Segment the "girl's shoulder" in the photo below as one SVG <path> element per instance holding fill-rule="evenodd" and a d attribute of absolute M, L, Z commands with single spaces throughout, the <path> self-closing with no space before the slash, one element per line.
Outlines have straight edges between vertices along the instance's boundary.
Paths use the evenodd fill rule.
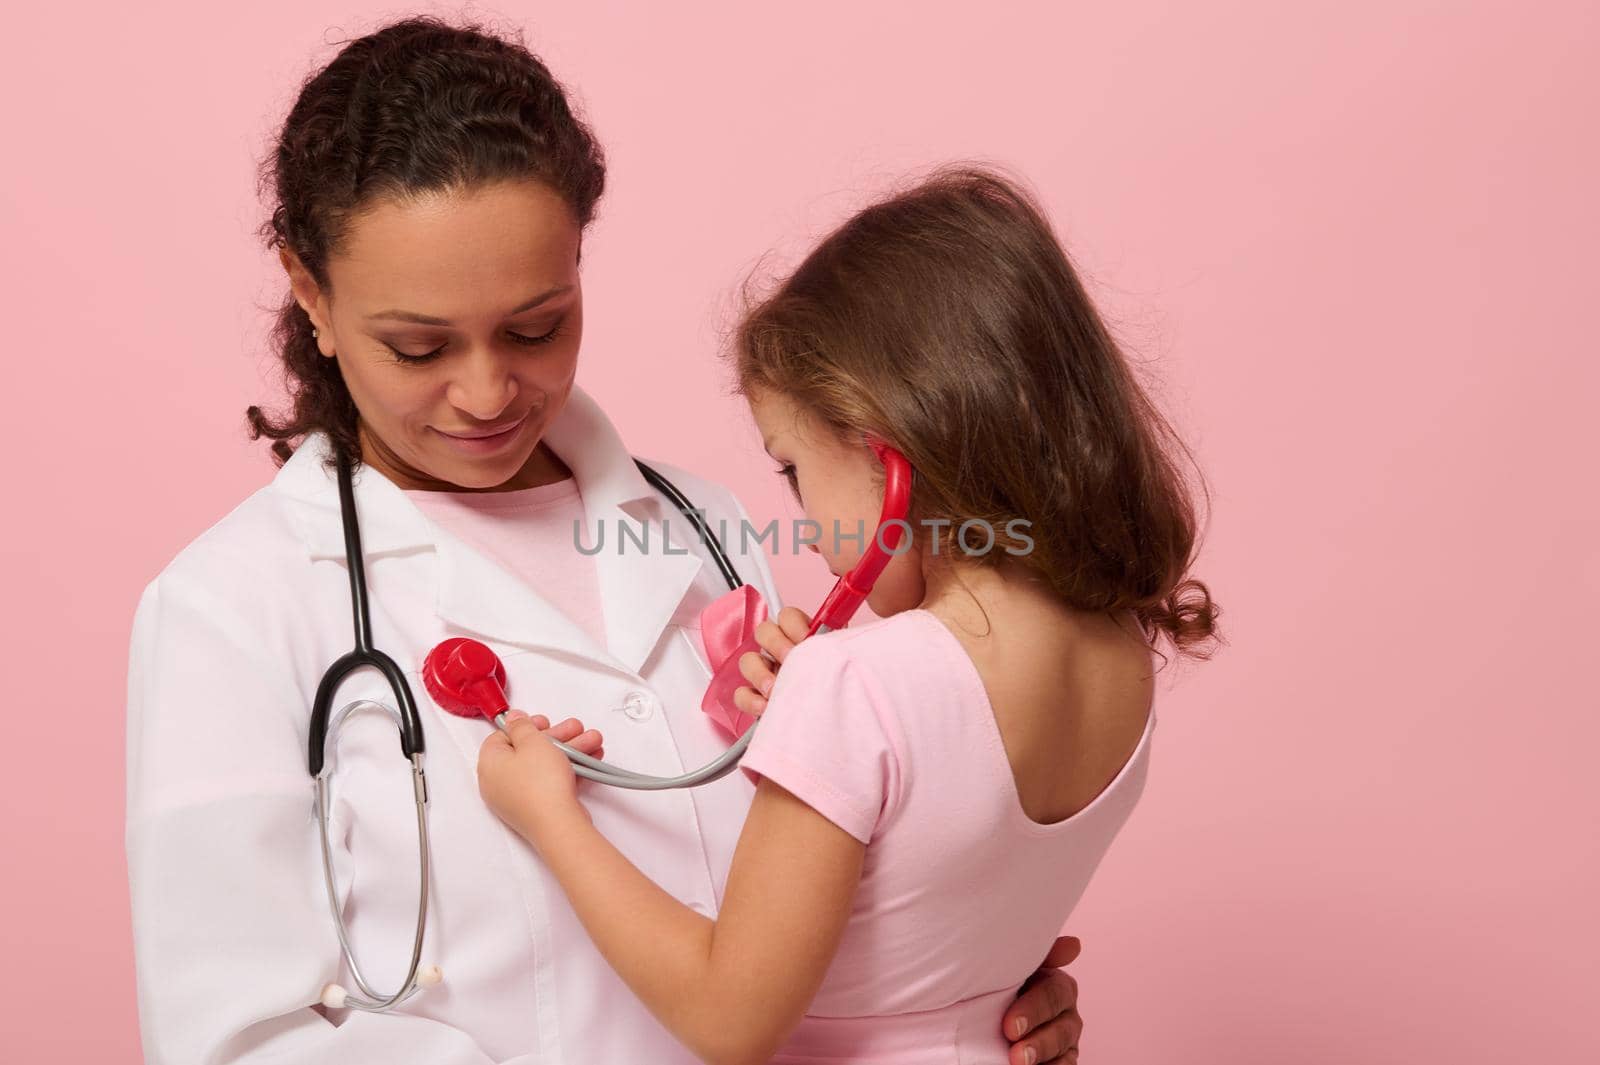
<path fill-rule="evenodd" d="M 866 623 L 812 636 L 792 649 L 778 672 L 779 681 L 789 674 L 791 687 L 805 687 L 853 705 L 856 715 L 876 717 L 884 731 L 895 736 L 903 733 L 907 716 L 938 717 L 936 707 L 964 705 L 980 693 L 970 659 L 955 637 L 934 614 L 922 609 L 912 609 Z"/>
<path fill-rule="evenodd" d="M 936 672 L 948 661 L 947 631 L 934 615 L 923 609 L 912 609 L 865 623 L 808 637 L 791 651 L 783 667 L 790 668 L 799 657 L 805 670 L 848 668 L 863 676 L 904 677 L 908 668 L 923 676 Z"/>
<path fill-rule="evenodd" d="M 921 607 L 902 611 L 883 618 L 876 618 L 844 628 L 812 636 L 799 646 L 819 645 L 836 649 L 836 653 L 857 657 L 864 657 L 876 652 L 890 651 L 909 646 L 919 646 L 927 639 L 928 625 L 943 626 L 933 614 Z"/>

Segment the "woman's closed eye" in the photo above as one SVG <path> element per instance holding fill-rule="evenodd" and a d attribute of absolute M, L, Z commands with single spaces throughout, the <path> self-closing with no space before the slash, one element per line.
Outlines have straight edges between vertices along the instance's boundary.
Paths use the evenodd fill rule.
<path fill-rule="evenodd" d="M 402 351 L 387 342 L 383 342 L 385 346 L 398 362 L 409 365 L 419 365 L 433 361 L 442 355 L 448 347 L 448 343 L 422 354 L 413 354 Z M 558 321 L 550 330 L 542 334 L 532 336 L 515 331 L 507 331 L 507 338 L 516 344 L 524 346 L 535 346 L 549 343 L 560 337 L 563 321 Z"/>
<path fill-rule="evenodd" d="M 513 331 L 507 334 L 515 343 L 526 345 L 536 345 L 550 343 L 560 335 L 564 320 L 556 323 L 553 327 L 543 334 L 532 336 Z"/>

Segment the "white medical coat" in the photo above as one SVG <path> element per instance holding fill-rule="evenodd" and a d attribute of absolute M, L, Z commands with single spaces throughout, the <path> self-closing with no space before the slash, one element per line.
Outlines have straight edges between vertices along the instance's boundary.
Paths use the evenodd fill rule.
<path fill-rule="evenodd" d="M 574 472 L 587 514 L 586 545 L 598 521 L 606 523 L 606 548 L 595 557 L 607 635 L 604 648 L 515 576 L 428 520 L 393 483 L 369 467 L 358 470 L 356 486 L 375 643 L 406 670 L 425 728 L 433 875 L 423 962 L 441 965 L 446 980 L 387 1015 L 313 1008 L 326 982 L 355 986 L 341 960 L 324 886 L 307 760 L 309 708 L 322 673 L 354 640 L 335 477 L 323 468 L 327 439 L 313 434 L 268 484 L 182 551 L 144 591 L 134 620 L 129 677 L 127 839 L 141 1026 L 149 1064 L 426 1062 L 435 1065 L 607 1062 L 691 1063 L 693 1059 L 610 970 L 532 849 L 485 808 L 476 789 L 476 753 L 491 724 L 448 715 L 433 703 L 416 673 L 427 650 L 444 638 L 465 634 L 486 642 L 505 662 L 512 706 L 603 729 L 608 761 L 652 774 L 675 775 L 714 759 L 727 744 L 698 707 L 709 673 L 698 643 L 698 612 L 727 587 L 677 511 L 645 482 L 608 419 L 577 389 L 544 438 Z M 391 720 L 370 712 L 350 719 L 332 755 L 335 865 L 358 960 L 376 991 L 392 991 L 409 960 L 418 885 L 415 815 L 407 767 Z M 715 914 L 753 787 L 743 772 L 696 790 L 643 793 L 578 782 L 598 828 L 655 882 L 703 914 Z M 746 513 L 727 489 L 667 465 L 659 466 L 726 536 L 737 569 L 778 608 L 763 544 L 739 535 Z M 334 707 L 366 695 L 393 702 L 378 674 L 364 669 L 344 683 Z M 630 541 L 618 552 L 617 525 L 648 523 L 649 554 Z M 662 553 L 662 519 L 688 554 Z"/>

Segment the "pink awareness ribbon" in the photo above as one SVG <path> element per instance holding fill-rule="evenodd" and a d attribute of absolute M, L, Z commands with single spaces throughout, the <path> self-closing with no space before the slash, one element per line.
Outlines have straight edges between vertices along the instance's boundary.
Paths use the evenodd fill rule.
<path fill-rule="evenodd" d="M 706 657 L 713 674 L 702 700 L 701 709 L 724 731 L 734 739 L 740 738 L 757 719 L 737 709 L 732 696 L 739 687 L 749 685 L 739 670 L 739 659 L 746 651 L 760 651 L 753 631 L 767 616 L 767 609 L 761 594 L 752 585 L 744 585 L 723 595 L 703 610 L 700 617 L 702 640 Z"/>

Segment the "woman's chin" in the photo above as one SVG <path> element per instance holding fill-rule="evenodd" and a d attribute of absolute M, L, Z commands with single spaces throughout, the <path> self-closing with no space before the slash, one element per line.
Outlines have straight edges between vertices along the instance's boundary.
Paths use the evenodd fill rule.
<path fill-rule="evenodd" d="M 527 462 L 528 456 L 511 454 L 504 456 L 469 457 L 447 451 L 437 456 L 433 476 L 466 490 L 488 490 L 497 488 L 514 478 Z"/>

